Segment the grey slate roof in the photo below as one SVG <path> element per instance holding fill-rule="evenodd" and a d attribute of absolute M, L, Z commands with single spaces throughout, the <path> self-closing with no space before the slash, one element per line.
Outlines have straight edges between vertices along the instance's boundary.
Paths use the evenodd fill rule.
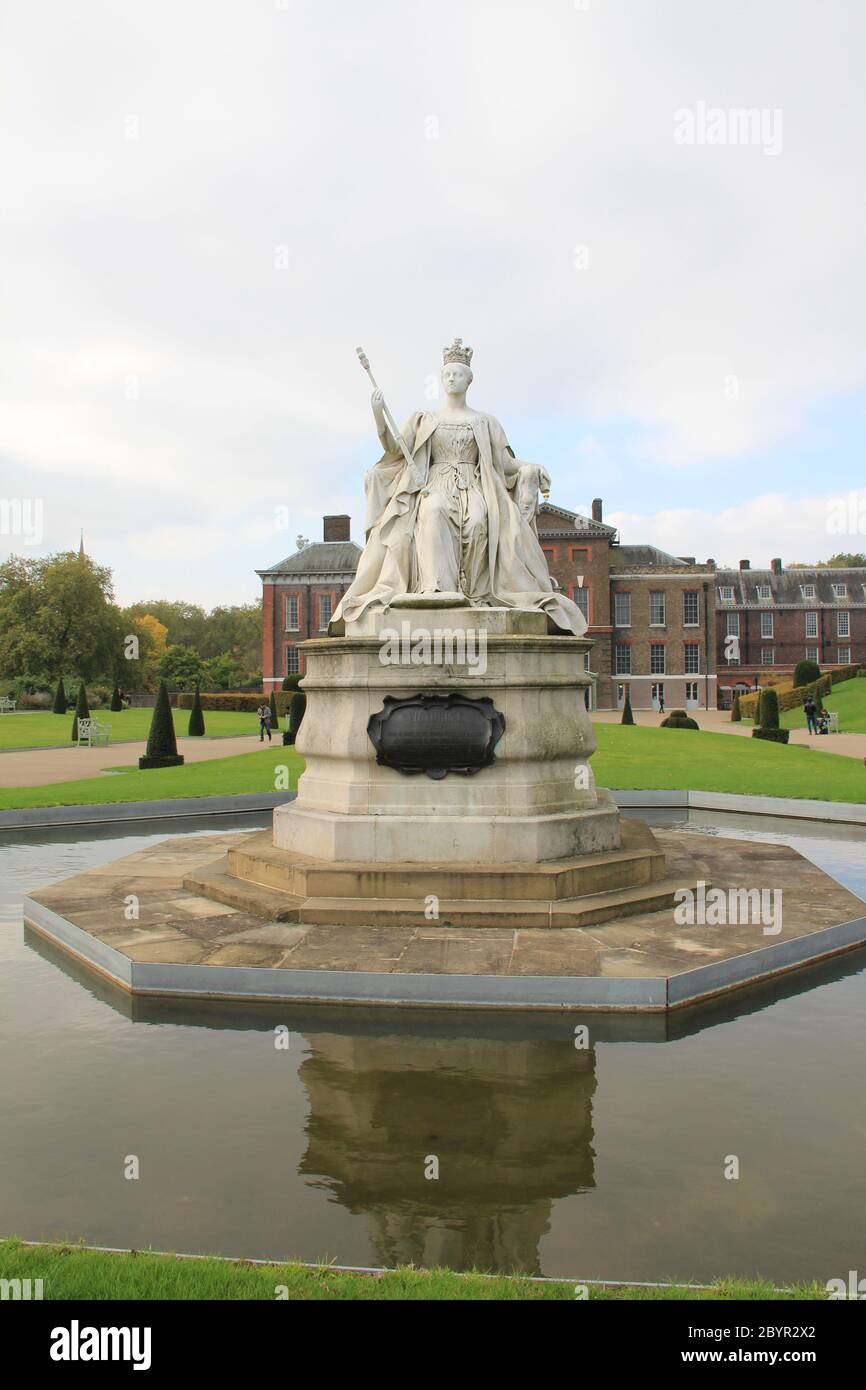
<path fill-rule="evenodd" d="M 722 601 L 716 596 L 719 609 L 745 607 L 787 607 L 805 609 L 814 609 L 819 606 L 835 606 L 843 609 L 866 606 L 866 568 L 845 568 L 789 569 L 778 573 L 771 570 L 717 570 L 715 584 L 719 587 L 734 587 L 734 601 Z M 773 595 L 770 600 L 759 600 L 756 591 L 758 585 L 769 586 Z M 835 582 L 847 584 L 847 597 L 834 596 L 832 586 Z M 815 597 L 805 598 L 800 587 L 804 585 L 814 585 Z"/>
<path fill-rule="evenodd" d="M 288 574 L 295 575 L 330 574 L 336 573 L 355 574 L 362 552 L 361 547 L 353 542 L 314 542 L 267 569 L 255 571 L 259 576 Z"/>
<path fill-rule="evenodd" d="M 688 568 L 684 561 L 650 545 L 619 545 L 611 547 L 610 555 L 611 567 L 618 566 L 658 566 Z"/>
<path fill-rule="evenodd" d="M 544 502 L 540 508 L 537 519 L 539 534 L 550 537 L 565 536 L 571 539 L 575 537 L 592 537 L 613 539 L 617 533 L 616 528 L 583 516 L 573 511 Z"/>

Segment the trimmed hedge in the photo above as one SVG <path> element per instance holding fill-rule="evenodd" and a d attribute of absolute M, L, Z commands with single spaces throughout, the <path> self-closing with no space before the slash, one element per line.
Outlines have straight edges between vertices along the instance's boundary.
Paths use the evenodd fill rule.
<path fill-rule="evenodd" d="M 795 689 L 805 685 L 813 684 L 820 678 L 821 672 L 817 661 L 807 658 L 797 662 L 793 675 L 793 685 Z"/>
<path fill-rule="evenodd" d="M 294 744 L 299 729 L 303 719 L 306 707 L 306 696 L 304 692 L 299 690 L 296 694 L 291 706 L 287 729 L 284 734 L 283 744 Z"/>
<path fill-rule="evenodd" d="M 782 744 L 787 744 L 789 739 L 789 730 L 778 728 L 753 728 L 752 733 L 752 737 L 775 742 Z"/>
<path fill-rule="evenodd" d="M 699 730 L 699 724 L 683 710 L 674 710 L 662 721 L 660 727 L 665 728 L 674 728 Z"/>
<path fill-rule="evenodd" d="M 779 709 L 783 711 L 801 707 L 810 695 L 816 699 L 829 693 L 832 686 L 855 677 L 858 673 L 858 668 L 854 664 L 823 673 L 817 681 L 805 686 L 794 688 L 789 680 L 774 686 L 762 687 L 762 690 L 772 688 L 777 693 L 779 700 Z M 741 717 L 755 720 L 759 692 L 740 695 Z"/>
<path fill-rule="evenodd" d="M 262 703 L 269 703 L 269 699 L 261 693 L 225 692 L 201 693 L 200 698 L 202 710 L 222 710 L 255 713 Z M 290 707 L 296 691 L 278 691 L 273 693 L 278 715 L 283 716 Z M 192 710 L 195 699 L 195 692 L 178 692 L 177 709 Z"/>

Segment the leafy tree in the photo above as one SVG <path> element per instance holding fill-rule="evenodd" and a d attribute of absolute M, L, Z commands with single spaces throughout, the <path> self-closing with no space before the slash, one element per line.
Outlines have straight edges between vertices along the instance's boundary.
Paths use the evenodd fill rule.
<path fill-rule="evenodd" d="M 52 713 L 64 715 L 68 712 L 68 703 L 66 695 L 62 675 L 58 681 L 53 704 Z"/>
<path fill-rule="evenodd" d="M 78 689 L 75 708 L 75 713 L 72 726 L 71 736 L 72 742 L 77 742 L 78 736 L 78 722 L 80 718 L 90 718 L 91 714 L 88 703 L 85 684 L 84 680 L 80 680 Z"/>
<path fill-rule="evenodd" d="M 188 726 L 188 735 L 197 737 L 205 735 L 205 724 L 201 701 L 199 685 L 196 684 L 194 700 L 190 715 Z"/>
<path fill-rule="evenodd" d="M 110 570 L 75 552 L 64 552 L 36 560 L 13 556 L 0 567 L 0 666 L 8 675 L 45 674 L 55 679 L 70 669 L 79 672 L 83 679 L 92 679 L 113 667 L 119 649 L 121 634 L 119 611 L 114 603 Z"/>
<path fill-rule="evenodd" d="M 295 690 L 299 689 L 300 680 L 304 677 L 299 673 L 284 676 L 281 688 L 283 692 Z"/>
<path fill-rule="evenodd" d="M 139 758 L 139 769 L 145 769 L 181 765 L 184 761 L 183 756 L 178 754 L 173 718 L 166 683 L 161 680 L 156 699 L 146 749 L 145 755 Z"/>
<path fill-rule="evenodd" d="M 252 604 L 233 606 L 216 606 L 206 618 L 205 632 L 198 649 L 205 659 L 228 653 L 236 660 L 245 673 L 253 672 L 261 665 L 262 627 L 261 601 Z"/>
<path fill-rule="evenodd" d="M 232 689 L 245 683 L 246 670 L 231 653 L 225 652 L 201 662 L 201 681 L 206 689 Z"/>
<path fill-rule="evenodd" d="M 621 722 L 624 725 L 634 725 L 635 722 L 630 702 L 630 691 L 627 686 Z"/>
<path fill-rule="evenodd" d="M 200 656 L 194 648 L 180 644 L 169 647 L 159 666 L 159 674 L 162 681 L 170 683 L 175 690 L 192 690 L 201 679 L 202 671 L 202 664 Z"/>
<path fill-rule="evenodd" d="M 207 620 L 206 611 L 200 606 L 182 601 L 174 601 L 155 599 L 134 604 L 127 611 L 132 617 L 149 615 L 154 617 L 166 628 L 166 639 L 169 646 L 180 645 L 193 647 L 200 653 L 203 649 Z"/>
<path fill-rule="evenodd" d="M 126 639 L 133 637 L 137 640 L 134 644 L 125 639 L 123 655 L 120 665 L 125 670 L 118 670 L 117 677 L 125 685 L 130 683 L 131 676 L 133 686 L 143 691 L 154 691 L 158 684 L 159 667 L 167 652 L 166 628 L 153 614 L 135 615 L 129 608 L 122 613 Z M 138 656 L 133 654 L 137 645 Z"/>

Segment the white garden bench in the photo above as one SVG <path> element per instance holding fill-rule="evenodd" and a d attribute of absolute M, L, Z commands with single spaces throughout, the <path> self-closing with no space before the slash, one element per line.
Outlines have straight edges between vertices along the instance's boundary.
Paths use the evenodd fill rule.
<path fill-rule="evenodd" d="M 108 744 L 112 726 L 100 723 L 96 718 L 78 718 L 78 733 L 77 742 L 78 746 L 85 744 L 92 746 L 101 742 Z"/>
<path fill-rule="evenodd" d="M 838 712 L 829 712 L 829 733 L 839 733 L 839 717 Z"/>
<path fill-rule="evenodd" d="M 10 697 L 2 697 L 0 700 L 0 713 L 10 713 L 15 712 L 18 702 Z"/>

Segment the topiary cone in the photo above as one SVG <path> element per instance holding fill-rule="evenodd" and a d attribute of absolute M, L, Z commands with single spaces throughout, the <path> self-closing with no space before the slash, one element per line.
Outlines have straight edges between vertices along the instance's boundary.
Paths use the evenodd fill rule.
<path fill-rule="evenodd" d="M 271 714 L 271 726 L 275 731 L 279 726 L 279 718 L 275 695 L 273 689 L 270 694 L 269 703 Z"/>
<path fill-rule="evenodd" d="M 73 743 L 78 740 L 78 722 L 79 718 L 90 718 L 90 712 L 87 700 L 85 683 L 82 679 L 79 684 L 71 735 Z"/>
<path fill-rule="evenodd" d="M 304 692 L 299 690 L 294 696 L 291 705 L 285 742 L 293 745 L 302 722 L 306 706 L 306 696 Z"/>
<path fill-rule="evenodd" d="M 139 758 L 139 768 L 143 770 L 158 767 L 176 766 L 183 764 L 185 758 L 177 753 L 177 745 L 172 713 L 166 685 L 164 679 L 160 684 L 156 700 L 147 743 L 146 754 Z"/>
<path fill-rule="evenodd" d="M 121 712 L 123 708 L 119 686 L 115 681 L 110 704 L 110 710 L 113 712 Z"/>
<path fill-rule="evenodd" d="M 194 699 L 190 715 L 188 726 L 188 735 L 198 737 L 205 735 L 205 725 L 203 711 L 201 703 L 199 683 L 197 681 L 196 685 Z"/>
<path fill-rule="evenodd" d="M 630 702 L 630 692 L 627 687 L 621 722 L 624 725 L 634 725 L 634 719 Z"/>
<path fill-rule="evenodd" d="M 52 713 L 64 715 L 68 710 L 68 702 L 66 696 L 62 675 L 59 679 L 54 698 Z"/>
<path fill-rule="evenodd" d="M 731 722 L 740 722 L 742 717 L 741 714 L 739 694 L 735 693 L 733 698 L 731 710 Z"/>

